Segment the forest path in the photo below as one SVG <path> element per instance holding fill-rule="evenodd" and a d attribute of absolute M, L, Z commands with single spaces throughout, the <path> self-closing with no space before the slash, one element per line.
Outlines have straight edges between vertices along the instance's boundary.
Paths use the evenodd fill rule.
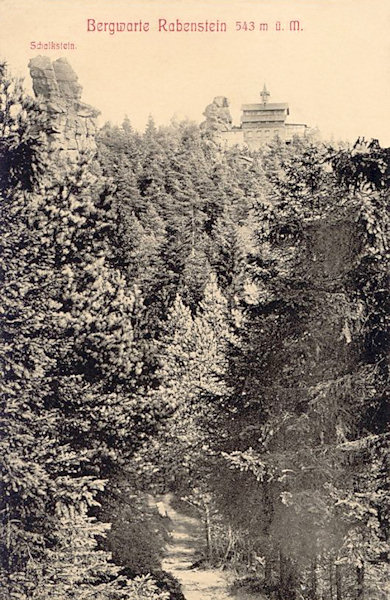
<path fill-rule="evenodd" d="M 166 548 L 166 554 L 162 565 L 164 570 L 174 575 L 181 585 L 186 600 L 255 600 L 260 596 L 236 595 L 232 596 L 228 592 L 229 582 L 226 575 L 219 570 L 214 568 L 205 569 L 191 568 L 199 557 L 200 538 L 202 534 L 202 525 L 200 521 L 179 512 L 172 507 L 169 496 L 164 496 L 164 503 L 166 512 L 171 521 L 171 539 Z"/>

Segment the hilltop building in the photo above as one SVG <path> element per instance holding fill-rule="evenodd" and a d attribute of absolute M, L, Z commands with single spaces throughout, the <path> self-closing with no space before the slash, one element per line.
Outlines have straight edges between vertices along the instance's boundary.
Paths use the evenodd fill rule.
<path fill-rule="evenodd" d="M 215 132 L 219 138 L 229 146 L 236 145 L 245 145 L 252 149 L 257 149 L 262 145 L 270 141 L 275 137 L 279 137 L 283 142 L 290 143 L 294 135 L 305 136 L 308 128 L 306 124 L 296 124 L 285 122 L 290 113 L 288 103 L 268 103 L 270 94 L 265 86 L 260 94 L 262 101 L 258 103 L 242 105 L 241 126 L 233 126 L 228 108 L 229 104 L 227 98 L 220 97 L 215 98 L 212 104 L 207 107 L 204 113 L 206 120 L 203 127 Z"/>

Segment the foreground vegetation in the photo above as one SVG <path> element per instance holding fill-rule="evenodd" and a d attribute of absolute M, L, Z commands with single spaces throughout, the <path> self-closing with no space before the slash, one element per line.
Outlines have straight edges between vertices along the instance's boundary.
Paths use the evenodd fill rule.
<path fill-rule="evenodd" d="M 168 533 L 150 497 L 170 490 L 204 521 L 204 563 L 235 569 L 247 585 L 273 599 L 385 600 L 389 594 L 389 551 L 388 314 L 388 214 L 390 153 L 375 142 L 337 149 L 309 139 L 297 139 L 288 147 L 276 140 L 259 152 L 234 148 L 223 152 L 210 134 L 187 121 L 157 129 L 151 119 L 143 135 L 134 132 L 127 118 L 119 128 L 106 124 L 99 133 L 97 156 L 81 155 L 76 164 L 48 147 L 45 133 L 49 127 L 42 104 L 26 96 L 19 82 L 12 79 L 2 65 L 0 91 L 2 235 L 1 260 L 4 387 L 0 449 L 3 472 L 1 558 L 3 599 L 180 599 L 178 585 L 160 566 Z"/>

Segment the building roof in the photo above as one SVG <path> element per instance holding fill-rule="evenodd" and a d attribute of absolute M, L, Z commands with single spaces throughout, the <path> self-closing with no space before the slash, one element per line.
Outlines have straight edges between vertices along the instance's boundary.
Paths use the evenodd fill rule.
<path fill-rule="evenodd" d="M 288 111 L 288 104 L 286 103 L 272 103 L 266 104 L 261 103 L 257 104 L 246 104 L 242 105 L 241 110 L 255 111 L 259 111 L 259 110 L 263 111 L 286 110 Z"/>

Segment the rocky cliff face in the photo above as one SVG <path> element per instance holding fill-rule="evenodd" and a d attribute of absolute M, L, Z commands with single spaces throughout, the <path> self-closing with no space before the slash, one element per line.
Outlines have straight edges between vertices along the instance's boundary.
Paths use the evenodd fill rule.
<path fill-rule="evenodd" d="M 231 130 L 232 126 L 232 119 L 229 108 L 229 103 L 227 98 L 222 96 L 216 96 L 212 103 L 207 106 L 203 114 L 207 118 L 201 125 L 201 129 L 212 132 L 225 132 Z"/>
<path fill-rule="evenodd" d="M 76 158 L 80 151 L 94 151 L 96 147 L 95 138 L 97 128 L 96 121 L 99 111 L 81 101 L 82 86 L 78 82 L 78 77 L 66 59 L 61 58 L 53 62 L 48 57 L 39 56 L 30 60 L 29 67 L 35 95 L 45 98 L 51 129 L 48 135 L 51 147 L 64 152 L 71 157 Z"/>

